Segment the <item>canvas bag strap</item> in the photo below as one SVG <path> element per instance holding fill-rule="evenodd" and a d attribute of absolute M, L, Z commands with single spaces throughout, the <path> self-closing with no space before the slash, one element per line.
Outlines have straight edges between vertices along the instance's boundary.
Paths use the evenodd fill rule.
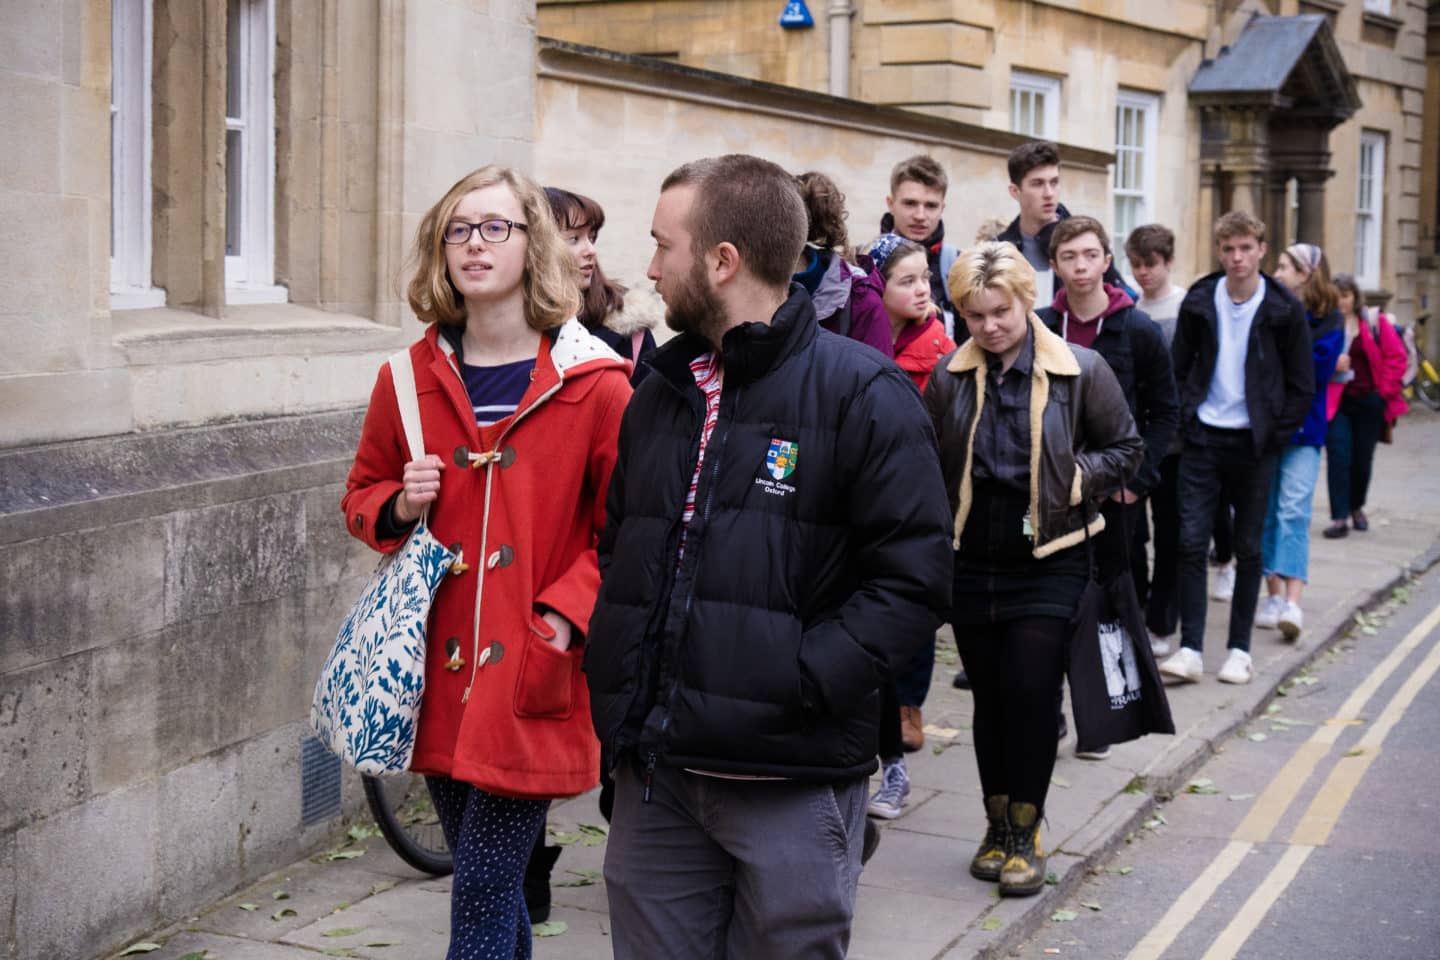
<path fill-rule="evenodd" d="M 425 453 L 414 374 L 409 348 L 393 354 L 389 360 L 398 408 L 411 460 L 421 459 Z"/>
<path fill-rule="evenodd" d="M 409 347 L 392 355 L 389 360 L 398 409 L 409 452 L 410 461 L 425 457 L 425 449 L 412 362 Z M 419 521 L 423 525 L 428 526 L 428 503 L 422 510 Z"/>

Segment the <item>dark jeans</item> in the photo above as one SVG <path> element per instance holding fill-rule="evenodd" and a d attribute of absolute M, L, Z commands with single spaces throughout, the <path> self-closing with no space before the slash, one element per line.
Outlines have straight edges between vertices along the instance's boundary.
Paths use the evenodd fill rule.
<path fill-rule="evenodd" d="M 1179 570 L 1179 506 L 1177 496 L 1177 484 L 1180 456 L 1174 454 L 1164 457 L 1160 466 L 1160 480 L 1148 495 L 1153 524 L 1154 568 L 1151 575 L 1146 603 L 1146 620 L 1148 629 L 1158 636 L 1170 636 L 1178 629 L 1179 614 L 1177 586 Z"/>
<path fill-rule="evenodd" d="M 1234 533 L 1233 505 L 1222 491 L 1222 496 L 1218 499 L 1213 520 L 1213 560 L 1218 565 L 1228 565 L 1234 558 L 1233 545 Z"/>
<path fill-rule="evenodd" d="M 1377 393 L 1361 398 L 1343 397 L 1336 415 L 1329 425 L 1326 438 L 1327 478 L 1331 517 L 1334 521 L 1348 520 L 1351 514 L 1364 508 L 1372 473 L 1374 455 L 1384 423 L 1385 402 Z"/>
<path fill-rule="evenodd" d="M 443 831 L 454 858 L 448 960 L 480 956 L 526 960 L 531 957 L 531 927 L 522 889 L 523 876 L 537 835 L 543 831 L 549 801 L 513 799 L 490 794 L 471 785 L 445 777 L 427 776 L 425 780 Z"/>
<path fill-rule="evenodd" d="M 923 706 L 932 678 L 935 661 L 935 645 L 933 637 L 920 648 L 898 677 L 887 677 L 882 680 L 879 725 L 879 755 L 883 761 L 892 762 L 903 754 L 902 734 L 899 710 L 901 706 Z"/>
<path fill-rule="evenodd" d="M 1065 617 L 1025 617 L 988 624 L 957 624 L 956 635 L 962 662 L 971 681 L 974 700 L 973 736 L 983 796 L 1007 795 L 1012 801 L 1033 803 L 1043 814 L 1058 743 L 1055 704 L 1056 691 L 1063 678 L 1065 655 L 1071 628 Z"/>
<path fill-rule="evenodd" d="M 1222 430 L 1201 426 L 1199 435 L 1185 443 L 1178 476 L 1181 568 L 1179 590 L 1182 644 L 1197 651 L 1203 650 L 1207 604 L 1207 550 L 1214 530 L 1217 505 L 1223 498 L 1233 504 L 1233 544 L 1236 567 L 1235 588 L 1231 606 L 1227 647 L 1248 651 L 1260 586 L 1262 533 L 1277 457 L 1274 453 L 1256 457 L 1250 430 Z"/>

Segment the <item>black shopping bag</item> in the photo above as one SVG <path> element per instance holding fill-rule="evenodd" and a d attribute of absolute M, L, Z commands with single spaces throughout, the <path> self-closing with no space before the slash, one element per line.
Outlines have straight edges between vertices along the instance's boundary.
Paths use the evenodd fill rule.
<path fill-rule="evenodd" d="M 1080 600 L 1072 625 L 1073 629 L 1068 654 L 1068 672 L 1078 751 L 1088 751 L 1136 739 L 1148 733 L 1174 734 L 1175 728 L 1163 685 L 1148 640 L 1144 619 L 1131 577 L 1124 572 L 1102 585 L 1092 576 Z"/>

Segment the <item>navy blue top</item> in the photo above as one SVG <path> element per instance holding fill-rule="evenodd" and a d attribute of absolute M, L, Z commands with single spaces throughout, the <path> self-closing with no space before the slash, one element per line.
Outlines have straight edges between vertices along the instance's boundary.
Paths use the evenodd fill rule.
<path fill-rule="evenodd" d="M 530 383 L 535 364 L 534 358 L 505 364 L 484 367 L 461 363 L 461 370 L 478 426 L 490 426 L 514 414 Z"/>

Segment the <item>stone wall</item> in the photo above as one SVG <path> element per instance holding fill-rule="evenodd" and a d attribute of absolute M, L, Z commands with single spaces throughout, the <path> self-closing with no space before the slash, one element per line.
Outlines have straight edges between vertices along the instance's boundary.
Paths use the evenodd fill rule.
<path fill-rule="evenodd" d="M 311 687 L 340 620 L 374 564 L 374 554 L 346 534 L 337 504 L 358 433 L 359 414 L 351 412 L 58 444 L 0 454 L 0 756 L 5 756 L 5 789 L 0 794 L 0 957 L 29 959 L 96 956 L 135 934 L 185 914 L 324 841 L 335 825 L 335 809 L 307 824 L 302 817 L 301 740 L 307 736 Z M 346 803 L 360 803 L 358 785 L 346 779 Z"/>
<path fill-rule="evenodd" d="M 993 216 L 1013 217 L 1016 203 L 1007 194 L 1006 155 L 1024 139 L 1013 134 L 895 108 L 874 106 L 672 64 L 542 39 L 540 52 L 535 174 L 542 182 L 590 195 L 602 204 L 607 220 L 598 245 L 606 273 L 630 285 L 651 288 L 644 274 L 654 248 L 648 232 L 661 181 L 675 167 L 686 160 L 738 151 L 764 156 L 797 173 L 815 169 L 829 174 L 846 194 L 852 244 L 866 244 L 878 234 L 893 164 L 914 153 L 931 152 L 946 168 L 952 185 L 944 218 L 949 239 L 963 247 L 971 242 L 980 223 Z M 1067 147 L 1065 177 L 1066 201 L 1076 213 L 1104 211 L 1109 153 Z"/>

